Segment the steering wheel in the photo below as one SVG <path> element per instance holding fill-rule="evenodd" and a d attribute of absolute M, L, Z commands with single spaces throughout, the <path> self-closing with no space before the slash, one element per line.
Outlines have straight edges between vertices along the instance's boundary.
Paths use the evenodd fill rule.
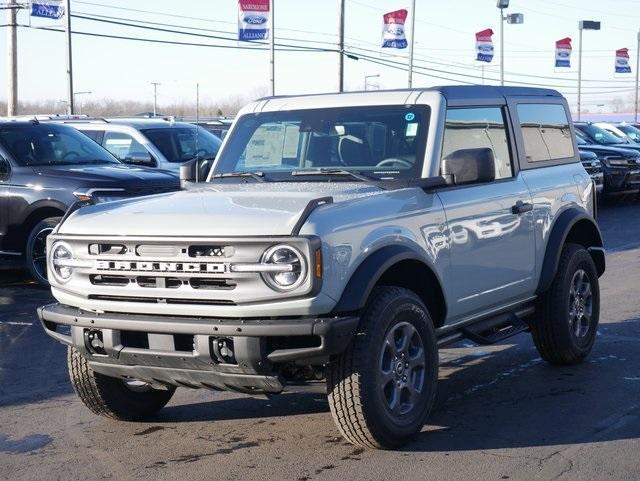
<path fill-rule="evenodd" d="M 76 159 L 80 157 L 80 153 L 74 151 L 70 151 L 66 153 L 62 156 L 63 161 L 64 160 L 71 160 L 72 158 L 76 158 Z"/>
<path fill-rule="evenodd" d="M 408 169 L 413 167 L 413 164 L 406 160 L 398 158 L 387 158 L 389 159 L 384 159 L 377 164 L 376 167 L 399 166 L 403 167 L 408 168 Z"/>

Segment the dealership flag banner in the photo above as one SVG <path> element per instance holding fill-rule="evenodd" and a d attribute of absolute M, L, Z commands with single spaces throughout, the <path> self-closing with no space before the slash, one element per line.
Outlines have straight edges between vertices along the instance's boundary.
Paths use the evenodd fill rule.
<path fill-rule="evenodd" d="M 390 12 L 383 15 L 382 48 L 390 48 L 403 49 L 407 47 L 407 43 L 404 26 L 408 13 L 407 9 L 402 9 L 396 11 Z"/>
<path fill-rule="evenodd" d="M 31 2 L 31 9 L 30 16 L 35 17 L 58 20 L 64 16 L 65 8 L 60 0 L 40 0 Z"/>
<path fill-rule="evenodd" d="M 269 0 L 238 0 L 239 15 L 238 20 L 238 39 L 242 41 L 265 40 L 269 38 L 270 30 L 270 5 Z"/>
<path fill-rule="evenodd" d="M 564 67 L 569 68 L 571 67 L 570 62 L 571 52 L 572 54 L 571 38 L 566 37 L 560 40 L 556 41 L 556 54 L 555 67 Z"/>
<path fill-rule="evenodd" d="M 629 56 L 627 47 L 616 51 L 615 71 L 617 73 L 631 73 L 631 68 L 629 65 Z"/>
<path fill-rule="evenodd" d="M 477 55 L 476 60 L 488 63 L 492 61 L 494 54 L 494 50 L 492 38 L 493 33 L 494 33 L 492 29 L 486 29 L 476 33 L 476 47 Z"/>

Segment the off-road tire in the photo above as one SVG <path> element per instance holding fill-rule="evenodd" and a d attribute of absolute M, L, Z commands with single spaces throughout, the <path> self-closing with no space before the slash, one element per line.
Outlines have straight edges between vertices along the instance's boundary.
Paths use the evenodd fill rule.
<path fill-rule="evenodd" d="M 76 393 L 85 406 L 95 414 L 102 416 L 125 421 L 137 421 L 146 418 L 155 413 L 165 406 L 171 398 L 176 389 L 172 387 L 165 390 L 149 388 L 145 391 L 133 391 L 120 379 L 103 375 L 92 370 L 87 361 L 74 347 L 68 347 L 68 367 L 70 379 Z"/>
<path fill-rule="evenodd" d="M 50 286 L 46 274 L 46 270 L 43 276 L 42 269 L 38 269 L 36 263 L 37 259 L 34 258 L 34 247 L 37 242 L 41 242 L 39 234 L 49 232 L 50 234 L 60 221 L 62 217 L 50 217 L 44 219 L 35 225 L 31 230 L 27 239 L 25 253 L 26 266 L 33 279 L 39 284 L 43 286 Z M 46 268 L 46 259 L 44 259 Z"/>
<path fill-rule="evenodd" d="M 390 449 L 400 446 L 421 430 L 434 403 L 438 373 L 438 355 L 435 331 L 428 311 L 419 297 L 407 289 L 395 287 L 379 287 L 374 290 L 364 311 L 358 331 L 346 351 L 332 359 L 327 374 L 327 388 L 329 404 L 333 418 L 342 435 L 352 444 L 364 447 Z M 388 409 L 382 393 L 383 381 L 378 381 L 381 350 L 388 334 L 401 323 L 410 323 L 419 334 L 424 348 L 424 379 L 421 392 L 413 409 L 405 419 L 394 417 Z"/>
<path fill-rule="evenodd" d="M 591 256 L 583 246 L 569 243 L 563 247 L 557 271 L 551 286 L 547 292 L 543 295 L 539 307 L 539 314 L 530 326 L 534 342 L 541 357 L 546 361 L 555 365 L 569 365 L 578 363 L 584 360 L 591 350 L 595 341 L 599 319 L 600 304 L 598 275 L 594 262 Z M 570 292 L 572 280 L 579 270 L 583 270 L 589 281 L 592 294 L 591 314 L 586 333 L 579 338 L 572 328 L 569 311 L 570 307 Z"/>

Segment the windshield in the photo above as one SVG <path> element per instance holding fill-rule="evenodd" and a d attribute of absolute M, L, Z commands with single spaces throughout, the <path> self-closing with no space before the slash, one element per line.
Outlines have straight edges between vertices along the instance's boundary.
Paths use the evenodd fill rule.
<path fill-rule="evenodd" d="M 34 123 L 28 124 L 5 125 L 0 128 L 0 143 L 11 155 L 20 166 L 68 165 L 95 164 L 110 164 L 119 163 L 110 153 L 88 137 L 71 127 L 66 125 Z"/>
<path fill-rule="evenodd" d="M 586 125 L 580 125 L 576 127 L 584 133 L 595 142 L 599 144 L 606 145 L 610 145 L 624 143 L 623 140 L 604 129 L 600 127 L 590 124 Z"/>
<path fill-rule="evenodd" d="M 582 134 L 577 131 L 576 132 L 576 139 L 577 145 L 588 145 L 589 143 L 583 136 Z"/>
<path fill-rule="evenodd" d="M 244 115 L 236 121 L 236 125 L 215 167 L 214 175 L 235 172 L 257 172 L 273 180 L 291 180 L 294 175 L 297 180 L 320 180 L 323 176 L 314 175 L 313 179 L 304 177 L 305 172 L 324 171 L 332 181 L 337 179 L 328 172 L 332 169 L 362 174 L 375 179 L 391 179 L 420 177 L 424 155 L 429 115 L 429 108 L 425 106 L 404 106 L 375 106 L 317 109 L 271 112 Z M 343 179 L 352 181 L 356 177 L 347 175 Z"/>
<path fill-rule="evenodd" d="M 632 140 L 637 143 L 640 143 L 640 129 L 630 125 L 621 125 L 617 127 L 621 130 Z"/>
<path fill-rule="evenodd" d="M 193 127 L 174 127 L 166 128 L 146 129 L 140 130 L 145 134 L 149 141 L 155 145 L 169 162 L 178 163 L 190 160 L 196 157 L 204 159 L 211 159 L 215 157 L 221 144 L 221 140 L 201 127 L 191 126 Z"/>

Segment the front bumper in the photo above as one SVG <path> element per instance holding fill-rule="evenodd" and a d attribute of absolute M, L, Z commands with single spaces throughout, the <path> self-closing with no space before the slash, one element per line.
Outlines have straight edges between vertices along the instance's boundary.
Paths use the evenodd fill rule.
<path fill-rule="evenodd" d="M 597 195 L 598 194 L 602 193 L 602 192 L 604 188 L 604 175 L 601 171 L 596 173 L 590 173 L 590 176 L 594 183 L 595 185 Z"/>
<path fill-rule="evenodd" d="M 85 356 L 94 370 L 108 376 L 134 378 L 154 384 L 210 388 L 255 393 L 276 393 L 283 390 L 285 382 L 279 372 L 279 365 L 292 362 L 312 364 L 325 362 L 329 356 L 342 352 L 347 346 L 356 330 L 359 321 L 358 317 L 326 317 L 271 319 L 240 319 L 168 316 L 114 313 L 95 313 L 55 303 L 38 308 L 38 315 L 47 334 L 62 343 L 75 348 Z M 93 336 L 99 336 L 101 346 L 97 349 L 89 340 Z"/>
<path fill-rule="evenodd" d="M 635 168 L 633 169 L 610 169 L 604 176 L 604 192 L 608 194 L 619 194 L 634 193 L 640 191 L 640 169 Z"/>

